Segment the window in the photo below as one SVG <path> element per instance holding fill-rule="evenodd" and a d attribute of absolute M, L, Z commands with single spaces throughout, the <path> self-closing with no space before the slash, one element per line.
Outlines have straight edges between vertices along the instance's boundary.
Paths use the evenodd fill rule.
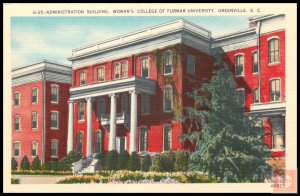
<path fill-rule="evenodd" d="M 16 142 L 14 142 L 14 148 L 13 146 L 14 152 L 14 156 L 16 157 L 20 156 L 20 142 L 18 141 Z"/>
<path fill-rule="evenodd" d="M 97 118 L 100 119 L 101 119 L 101 116 L 106 113 L 106 109 L 105 98 L 101 97 L 103 98 L 98 98 L 97 101 Z"/>
<path fill-rule="evenodd" d="M 164 75 L 168 75 L 173 73 L 173 55 L 171 51 L 166 51 L 163 56 L 164 73 Z"/>
<path fill-rule="evenodd" d="M 58 140 L 54 139 L 52 140 L 51 141 L 51 157 L 58 157 Z"/>
<path fill-rule="evenodd" d="M 116 148 L 119 153 L 125 151 L 126 149 L 126 137 L 117 137 L 116 140 Z"/>
<path fill-rule="evenodd" d="M 16 117 L 15 115 L 14 124 L 14 128 L 16 131 L 20 131 L 20 117 L 18 114 Z"/>
<path fill-rule="evenodd" d="M 268 44 L 269 56 L 269 63 L 278 63 L 279 61 L 279 42 L 278 38 L 272 38 L 274 39 L 270 39 Z"/>
<path fill-rule="evenodd" d="M 120 79 L 120 64 L 118 63 L 114 65 L 114 78 L 116 79 Z"/>
<path fill-rule="evenodd" d="M 32 91 L 32 103 L 37 103 L 37 88 L 33 88 Z"/>
<path fill-rule="evenodd" d="M 164 112 L 172 112 L 173 108 L 173 88 L 171 86 L 167 86 L 166 88 L 165 86 L 164 93 Z"/>
<path fill-rule="evenodd" d="M 58 95 L 59 87 L 56 85 L 51 85 L 51 102 L 56 103 L 58 103 Z"/>
<path fill-rule="evenodd" d="M 280 99 L 280 79 L 274 79 L 270 81 L 270 101 L 272 102 L 276 101 L 280 101 L 281 97 Z"/>
<path fill-rule="evenodd" d="M 163 128 L 163 149 L 164 151 L 171 150 L 172 133 L 172 130 L 171 125 L 164 125 Z"/>
<path fill-rule="evenodd" d="M 142 114 L 144 115 L 149 114 L 149 95 L 145 94 L 142 94 Z"/>
<path fill-rule="evenodd" d="M 95 153 L 97 153 L 101 152 L 101 141 L 102 143 L 101 139 L 102 141 L 101 131 L 97 131 L 95 134 Z"/>
<path fill-rule="evenodd" d="M 105 81 L 105 67 L 101 66 L 103 67 L 99 67 L 98 70 L 98 81 L 100 82 Z"/>
<path fill-rule="evenodd" d="M 258 88 L 257 88 L 253 90 L 253 103 L 259 103 L 259 92 Z"/>
<path fill-rule="evenodd" d="M 31 145 L 31 155 L 33 156 L 37 156 L 37 142 L 35 141 L 33 141 Z"/>
<path fill-rule="evenodd" d="M 76 151 L 82 154 L 83 139 L 83 134 L 84 133 L 80 132 L 76 134 Z"/>
<path fill-rule="evenodd" d="M 78 119 L 79 121 L 83 121 L 84 119 L 84 102 L 82 101 L 80 101 L 78 107 Z"/>
<path fill-rule="evenodd" d="M 55 111 L 53 112 L 51 112 L 51 129 L 58 129 L 59 127 L 59 113 Z"/>
<path fill-rule="evenodd" d="M 38 119 L 37 113 L 32 113 L 32 129 L 37 129 L 37 119 L 38 121 L 37 117 Z"/>
<path fill-rule="evenodd" d="M 252 67 L 253 70 L 252 71 L 253 73 L 257 73 L 258 71 L 258 55 L 257 51 L 255 52 L 253 52 L 252 55 L 252 60 L 253 66 L 252 64 L 253 68 Z"/>
<path fill-rule="evenodd" d="M 245 106 L 245 90 L 243 89 L 239 89 L 237 90 L 239 98 L 239 103 L 240 101 L 241 106 Z"/>
<path fill-rule="evenodd" d="M 122 62 L 121 66 L 122 64 L 122 78 L 127 78 L 128 74 L 128 66 L 127 62 Z"/>
<path fill-rule="evenodd" d="M 142 71 L 141 76 L 144 78 L 148 78 L 149 76 L 149 57 L 144 57 L 146 58 L 142 58 Z"/>
<path fill-rule="evenodd" d="M 140 132 L 140 151 L 148 151 L 148 131 L 147 127 L 141 127 Z"/>
<path fill-rule="evenodd" d="M 80 72 L 80 85 L 86 85 L 86 73 L 87 72 L 84 71 Z"/>
<path fill-rule="evenodd" d="M 14 106 L 19 106 L 20 104 L 20 94 L 21 93 L 17 92 L 15 93 L 14 94 Z"/>
<path fill-rule="evenodd" d="M 273 144 L 272 148 L 275 149 L 284 149 L 285 144 L 284 139 L 284 119 L 282 118 L 273 118 L 272 120 L 271 118 L 272 126 L 272 140 L 273 140 L 272 144 Z"/>
<path fill-rule="evenodd" d="M 243 76 L 244 74 L 244 69 L 243 71 L 244 67 L 244 55 L 240 54 L 236 56 L 235 59 L 235 70 L 236 76 Z"/>
<path fill-rule="evenodd" d="M 123 94 L 121 98 L 121 111 L 123 112 L 127 112 L 128 113 L 129 112 L 128 103 L 128 95 L 127 94 Z"/>
<path fill-rule="evenodd" d="M 188 54 L 187 61 L 187 73 L 191 74 L 195 74 L 195 70 L 196 58 L 195 56 Z"/>

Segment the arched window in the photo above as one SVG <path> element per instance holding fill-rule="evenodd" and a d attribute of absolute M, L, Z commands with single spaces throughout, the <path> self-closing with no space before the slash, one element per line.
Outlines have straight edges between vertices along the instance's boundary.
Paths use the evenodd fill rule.
<path fill-rule="evenodd" d="M 21 129 L 20 116 L 18 115 L 16 115 L 14 119 L 14 127 L 15 131 L 20 131 Z"/>
<path fill-rule="evenodd" d="M 20 155 L 21 145 L 20 141 L 15 141 L 13 145 L 14 153 L 14 157 L 19 157 Z"/>
<path fill-rule="evenodd" d="M 235 70 L 236 76 L 243 76 L 244 74 L 244 55 L 242 54 L 238 54 L 240 55 L 236 55 L 235 58 Z"/>
<path fill-rule="evenodd" d="M 128 94 L 123 94 L 121 97 L 121 111 L 124 112 L 129 112 L 128 107 L 129 109 L 128 104 Z"/>
<path fill-rule="evenodd" d="M 164 106 L 163 104 L 164 108 L 164 112 L 172 112 L 173 110 L 173 90 L 172 86 L 166 86 L 164 89 L 164 101 L 163 99 Z"/>
<path fill-rule="evenodd" d="M 32 119 L 31 123 L 32 129 L 35 130 L 38 128 L 38 116 L 37 112 L 33 112 L 32 115 L 31 121 Z"/>
<path fill-rule="evenodd" d="M 78 106 L 78 119 L 79 121 L 83 121 L 84 119 L 84 114 L 85 116 L 84 112 L 85 114 L 84 109 L 84 102 L 83 101 L 79 101 Z"/>
<path fill-rule="evenodd" d="M 122 78 L 127 78 L 128 76 L 128 65 L 127 61 L 125 61 L 121 63 L 122 67 Z"/>
<path fill-rule="evenodd" d="M 96 131 L 95 136 L 95 153 L 97 153 L 101 152 L 102 139 L 102 135 L 101 131 L 97 130 L 99 131 Z"/>
<path fill-rule="evenodd" d="M 166 51 L 163 55 L 163 59 L 164 71 L 164 75 L 169 75 L 173 73 L 173 54 L 171 50 Z"/>
<path fill-rule="evenodd" d="M 257 88 L 253 90 L 253 103 L 259 103 L 259 92 L 258 88 Z"/>
<path fill-rule="evenodd" d="M 38 100 L 38 89 L 36 88 L 32 88 L 32 104 L 36 104 Z"/>
<path fill-rule="evenodd" d="M 19 92 L 15 92 L 14 95 L 14 106 L 19 106 L 20 104 L 20 93 Z"/>
<path fill-rule="evenodd" d="M 258 71 L 258 55 L 257 51 L 256 51 L 252 53 L 252 73 L 257 73 Z"/>
<path fill-rule="evenodd" d="M 100 82 L 105 81 L 105 68 L 106 67 L 102 66 L 98 68 L 98 81 Z"/>
<path fill-rule="evenodd" d="M 277 38 L 273 38 L 269 40 L 268 43 L 269 60 L 269 63 L 278 63 L 279 61 L 279 39 Z"/>
<path fill-rule="evenodd" d="M 144 57 L 143 59 L 142 57 L 141 63 L 142 61 L 141 65 L 142 63 L 141 70 L 141 76 L 144 78 L 148 78 L 149 76 L 149 66 L 150 58 L 148 57 Z"/>
<path fill-rule="evenodd" d="M 121 64 L 118 63 L 114 64 L 114 79 L 120 79 L 120 65 Z"/>
<path fill-rule="evenodd" d="M 82 153 L 83 145 L 83 133 L 82 132 L 78 132 L 76 135 L 76 151 L 81 153 L 82 155 L 83 151 Z"/>
<path fill-rule="evenodd" d="M 280 85 L 280 79 L 274 79 L 270 80 L 270 101 L 272 102 L 279 101 L 281 100 Z"/>
<path fill-rule="evenodd" d="M 86 85 L 86 71 L 81 71 L 80 74 L 80 85 Z"/>

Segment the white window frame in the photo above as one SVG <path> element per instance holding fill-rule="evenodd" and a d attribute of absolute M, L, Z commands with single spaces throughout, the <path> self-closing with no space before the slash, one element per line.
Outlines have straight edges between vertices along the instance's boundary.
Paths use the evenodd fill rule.
<path fill-rule="evenodd" d="M 20 132 L 21 130 L 21 119 L 20 115 L 15 115 L 14 118 L 14 131 L 16 131 Z M 19 129 L 17 130 L 16 128 L 15 130 L 16 118 L 17 116 L 19 120 Z"/>
<path fill-rule="evenodd" d="M 272 119 L 271 118 L 272 128 L 272 135 L 271 133 L 272 139 L 272 151 L 284 151 L 285 147 L 279 148 L 274 148 L 274 138 L 275 140 L 274 136 L 275 136 L 273 129 L 274 119 Z M 283 138 L 283 146 L 287 145 L 286 144 L 285 137 L 286 139 L 286 133 L 284 127 L 284 119 L 280 119 L 283 121 L 283 126 L 282 124 L 283 128 L 282 134 Z M 275 118 L 275 119 L 279 119 L 280 118 Z"/>
<path fill-rule="evenodd" d="M 99 66 L 97 69 L 97 81 L 100 82 L 104 82 L 105 80 L 105 66 Z M 100 80 L 100 70 L 103 69 L 103 80 Z"/>
<path fill-rule="evenodd" d="M 281 82 L 281 78 L 276 77 L 274 78 L 270 78 L 269 81 L 269 98 L 270 96 L 269 102 L 271 103 L 282 102 L 282 93 Z M 272 90 L 271 81 L 274 80 L 279 80 L 279 92 L 280 94 L 279 101 L 271 101 L 271 88 Z"/>
<path fill-rule="evenodd" d="M 258 104 L 260 99 L 259 97 L 260 95 L 258 86 L 257 88 L 254 88 L 253 91 L 253 104 Z M 255 102 L 255 91 L 257 91 L 258 95 L 258 100 L 259 101 Z"/>
<path fill-rule="evenodd" d="M 14 141 L 13 144 L 13 155 L 14 157 L 20 157 L 21 153 L 21 142 L 19 141 Z M 16 156 L 15 153 L 15 144 L 18 143 L 19 145 L 19 154 Z"/>
<path fill-rule="evenodd" d="M 81 70 L 79 74 L 79 85 L 82 86 L 83 86 L 87 85 L 87 71 L 85 70 Z M 84 74 L 84 79 L 85 83 L 83 84 L 80 82 L 82 81 L 81 78 L 81 74 Z"/>
<path fill-rule="evenodd" d="M 94 153 L 98 153 L 102 152 L 102 144 L 103 140 L 102 135 L 102 131 L 101 130 L 97 130 L 95 133 L 95 142 L 94 149 Z M 96 137 L 99 132 L 100 136 L 100 143 L 99 152 L 96 152 L 96 147 L 97 141 L 96 143 L 97 138 L 98 137 Z"/>
<path fill-rule="evenodd" d="M 144 78 L 149 78 L 150 72 L 150 57 L 146 56 L 146 57 L 141 58 L 141 77 Z M 143 74 L 144 60 L 146 64 L 145 67 L 147 67 L 148 70 L 147 77 L 144 77 Z M 148 65 L 147 63 L 148 61 Z"/>
<path fill-rule="evenodd" d="M 244 53 L 238 53 L 234 55 L 234 60 L 235 72 L 235 76 L 238 77 L 244 77 L 245 71 L 245 57 Z M 241 75 L 237 75 L 236 69 L 237 65 L 236 64 L 236 58 L 240 56 L 242 56 L 243 60 L 243 70 Z"/>
<path fill-rule="evenodd" d="M 32 90 L 31 97 L 32 95 L 31 99 L 31 103 L 34 104 L 38 104 L 38 88 L 37 87 L 33 87 Z M 32 102 L 33 92 L 33 90 L 36 90 L 36 102 Z"/>
<path fill-rule="evenodd" d="M 164 52 L 163 55 L 163 68 L 164 76 L 173 75 L 173 74 L 174 64 L 173 66 L 174 62 L 174 61 L 173 57 L 174 59 L 173 52 L 172 50 L 168 50 Z M 165 57 L 167 53 L 170 53 L 172 61 L 172 64 L 170 65 L 171 67 L 171 73 L 165 73 L 165 69 L 166 65 L 165 61 Z"/>
<path fill-rule="evenodd" d="M 187 73 L 193 75 L 195 75 L 196 69 L 196 56 L 191 54 L 188 54 L 187 57 Z M 192 66 L 193 70 L 192 72 L 189 72 L 189 66 Z M 191 59 L 195 60 L 194 61 L 194 63 L 195 64 L 191 65 Z"/>
<path fill-rule="evenodd" d="M 32 157 L 36 157 L 38 154 L 38 142 L 36 141 L 32 141 L 31 144 L 31 155 Z M 33 145 L 34 142 L 36 144 L 36 148 L 35 151 L 36 149 L 36 154 L 34 155 L 32 155 Z"/>
<path fill-rule="evenodd" d="M 122 146 L 120 146 L 121 138 L 124 138 L 124 151 L 127 151 L 127 137 L 125 136 L 119 136 L 121 137 L 116 137 L 116 148 L 119 154 L 121 151 L 120 147 Z"/>
<path fill-rule="evenodd" d="M 163 124 L 163 151 L 171 151 L 172 149 L 172 125 L 170 124 Z M 171 127 L 170 131 L 171 133 L 170 134 L 171 138 L 170 139 L 170 144 L 169 149 L 165 149 L 165 128 L 166 126 L 170 126 Z"/>
<path fill-rule="evenodd" d="M 258 51 L 256 50 L 252 52 L 252 74 L 258 74 L 259 69 L 258 65 L 259 67 L 258 58 Z M 257 72 L 254 72 L 254 56 L 255 52 L 257 56 Z"/>
<path fill-rule="evenodd" d="M 140 152 L 147 152 L 148 152 L 149 148 L 148 149 L 149 145 L 148 147 L 149 141 L 149 131 L 147 126 L 141 126 L 140 129 L 140 135 L 139 142 L 140 140 L 139 147 Z M 144 143 L 144 149 L 143 151 L 141 150 L 141 146 L 142 142 L 144 142 L 144 137 L 143 139 L 142 136 L 142 129 L 146 129 L 147 140 L 146 144 Z"/>
<path fill-rule="evenodd" d="M 50 92 L 51 90 L 50 94 L 51 93 L 50 97 L 51 99 L 51 103 L 58 104 L 59 102 L 59 85 L 55 84 L 51 84 L 51 88 Z M 56 98 L 57 96 L 57 101 L 53 101 L 52 98 L 52 89 L 53 87 L 56 88 L 57 92 Z"/>
<path fill-rule="evenodd" d="M 121 73 L 122 77 L 123 78 L 128 78 L 128 62 L 127 61 L 123 61 L 122 63 L 121 61 L 121 65 L 122 75 Z M 125 68 L 126 67 L 126 76 L 124 76 L 124 72 L 125 73 L 123 69 Z M 124 66 L 125 64 L 125 67 Z"/>
<path fill-rule="evenodd" d="M 114 68 L 114 79 L 117 80 L 121 79 L 121 64 L 119 63 L 115 63 L 113 64 Z M 118 70 L 119 77 L 117 78 L 116 79 L 116 74 L 117 74 L 116 70 Z M 118 66 L 118 69 L 116 69 L 116 66 Z"/>
<path fill-rule="evenodd" d="M 267 39 L 268 45 L 268 65 L 270 66 L 280 64 L 280 40 L 279 36 L 272 36 Z M 278 40 L 278 61 L 276 62 L 270 62 L 270 52 L 269 43 L 273 40 Z"/>
<path fill-rule="evenodd" d="M 142 102 L 141 113 L 143 115 L 149 115 L 150 113 L 150 95 L 146 94 L 142 94 L 141 97 L 141 104 Z M 146 104 L 144 103 L 145 101 L 146 99 L 148 102 Z M 146 111 L 142 110 L 146 108 Z M 143 107 L 144 105 L 145 107 L 145 108 Z"/>
<path fill-rule="evenodd" d="M 31 115 L 31 129 L 35 131 L 39 130 L 38 129 L 38 113 L 36 112 L 32 112 Z M 34 113 L 36 116 L 36 128 L 34 128 L 32 127 L 33 123 L 33 117 Z"/>
<path fill-rule="evenodd" d="M 173 102 L 174 96 L 173 87 L 170 85 L 168 85 L 164 87 L 163 96 L 163 110 L 165 113 L 169 113 L 173 112 Z M 172 91 L 171 107 L 171 110 L 166 110 L 165 105 L 165 101 L 166 101 L 165 99 L 166 89 L 168 89 Z"/>
<path fill-rule="evenodd" d="M 57 139 L 52 139 L 51 142 L 51 158 L 58 158 L 59 150 L 59 140 Z M 52 154 L 53 150 L 53 142 L 57 143 L 56 144 L 56 148 L 57 146 L 56 151 L 56 155 L 54 155 Z"/>
<path fill-rule="evenodd" d="M 19 91 L 15 91 L 14 94 L 14 98 L 12 99 L 14 99 L 13 103 L 14 107 L 19 107 L 21 104 L 21 93 Z M 15 105 L 15 94 L 18 94 L 18 103 L 19 101 L 18 105 Z"/>
<path fill-rule="evenodd" d="M 78 112 L 77 116 L 78 122 L 84 122 L 85 120 L 85 102 L 83 101 L 78 101 Z M 80 103 L 84 104 L 83 105 L 83 118 L 81 119 L 79 118 L 80 114 Z"/>
<path fill-rule="evenodd" d="M 83 131 L 79 131 L 77 132 L 76 133 L 76 141 L 75 150 L 78 151 L 77 146 L 78 148 L 78 135 L 81 134 L 81 152 L 83 155 L 83 145 L 84 139 L 83 141 L 84 133 Z"/>
<path fill-rule="evenodd" d="M 246 93 L 245 88 L 239 88 L 238 87 L 237 92 L 239 95 L 239 91 L 243 91 L 244 93 L 244 98 L 243 105 L 245 108 L 246 100 Z"/>
<path fill-rule="evenodd" d="M 59 128 L 59 116 L 60 116 L 58 111 L 51 111 L 50 114 L 50 129 L 53 130 L 58 130 Z M 52 127 L 52 114 L 56 114 L 57 116 L 57 127 Z"/>

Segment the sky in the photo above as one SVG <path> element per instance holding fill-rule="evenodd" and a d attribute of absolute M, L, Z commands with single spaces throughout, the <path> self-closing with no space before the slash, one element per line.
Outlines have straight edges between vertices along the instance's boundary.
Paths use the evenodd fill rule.
<path fill-rule="evenodd" d="M 72 63 L 66 59 L 70 57 L 73 49 L 101 41 L 152 26 L 182 18 L 207 29 L 211 31 L 213 37 L 237 31 L 248 28 L 248 20 L 249 16 L 193 16 L 189 17 L 167 16 L 152 16 L 138 17 L 130 16 L 126 17 L 122 16 L 106 17 L 90 17 L 87 16 L 83 17 L 11 17 L 11 31 L 12 67 L 18 67 L 34 63 L 45 59 L 56 62 L 70 65 Z"/>

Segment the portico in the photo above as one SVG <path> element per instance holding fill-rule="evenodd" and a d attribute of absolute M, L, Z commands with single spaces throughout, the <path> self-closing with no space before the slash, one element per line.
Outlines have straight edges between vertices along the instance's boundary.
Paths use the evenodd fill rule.
<path fill-rule="evenodd" d="M 138 101 L 138 94 L 142 94 L 155 95 L 156 89 L 156 82 L 152 80 L 138 77 L 125 78 L 127 79 L 108 81 L 108 82 L 92 84 L 73 88 L 70 89 L 69 109 L 68 130 L 68 138 L 67 153 L 73 150 L 74 144 L 73 145 L 74 137 L 74 101 L 85 100 L 86 102 L 86 117 L 87 121 L 86 132 L 86 157 L 91 157 L 93 153 L 92 120 L 92 109 L 95 102 L 95 98 L 107 96 L 111 97 L 110 98 L 110 111 L 109 115 L 105 115 L 101 116 L 101 125 L 109 127 L 109 137 L 108 150 L 116 150 L 116 146 L 117 124 L 120 123 L 127 124 L 128 122 L 130 133 L 130 139 L 129 152 L 131 153 L 137 150 L 137 139 Z M 130 93 L 130 118 L 125 118 L 126 114 L 122 112 L 121 116 L 118 116 L 117 111 L 117 99 L 120 93 Z"/>

